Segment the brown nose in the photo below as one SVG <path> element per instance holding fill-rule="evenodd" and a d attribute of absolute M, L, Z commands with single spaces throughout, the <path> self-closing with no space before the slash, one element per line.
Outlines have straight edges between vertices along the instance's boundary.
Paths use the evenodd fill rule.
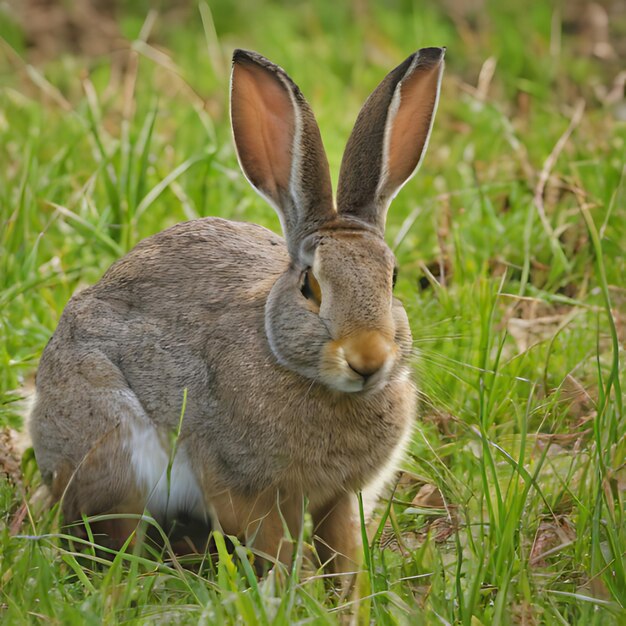
<path fill-rule="evenodd" d="M 341 342 L 346 360 L 351 369 L 366 379 L 376 373 L 384 364 L 393 351 L 393 344 L 379 332 L 375 331 L 362 331 L 348 337 Z"/>

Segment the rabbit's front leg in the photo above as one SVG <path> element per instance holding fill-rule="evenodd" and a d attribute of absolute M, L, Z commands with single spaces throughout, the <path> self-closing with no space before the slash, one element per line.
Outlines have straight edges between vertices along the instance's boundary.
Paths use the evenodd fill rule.
<path fill-rule="evenodd" d="M 266 564 L 278 561 L 288 566 L 292 562 L 294 543 L 300 532 L 302 521 L 302 498 L 286 498 L 274 489 L 252 496 L 245 496 L 228 491 L 210 499 L 211 505 L 220 527 L 226 535 L 234 535 L 243 540 L 247 546 L 262 559 L 257 569 L 262 570 Z"/>
<path fill-rule="evenodd" d="M 356 572 L 359 566 L 359 552 L 360 542 L 357 515 L 356 496 L 352 493 L 344 493 L 321 507 L 312 511 L 315 543 L 320 560 L 334 573 L 343 574 Z"/>

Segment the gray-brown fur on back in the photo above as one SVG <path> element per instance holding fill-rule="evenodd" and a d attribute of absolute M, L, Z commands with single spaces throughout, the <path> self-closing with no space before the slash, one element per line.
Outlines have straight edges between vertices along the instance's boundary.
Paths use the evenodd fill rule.
<path fill-rule="evenodd" d="M 151 419 L 158 425 L 172 428 L 178 423 L 185 387 L 190 390 L 187 417 L 193 416 L 196 404 L 204 401 L 193 391 L 206 388 L 213 374 L 206 360 L 209 338 L 219 339 L 220 319 L 229 320 L 231 315 L 250 318 L 263 316 L 264 299 L 271 284 L 289 263 L 284 242 L 274 234 L 256 225 L 233 223 L 216 217 L 178 225 L 142 242 L 129 254 L 110 268 L 97 285 L 75 295 L 64 311 L 57 329 L 42 357 L 37 377 L 38 399 L 32 421 L 36 447 L 45 452 L 56 446 L 59 454 L 70 454 L 77 463 L 96 440 L 123 418 L 127 410 L 122 397 L 108 419 L 95 418 L 88 428 L 83 428 L 93 413 L 91 398 L 80 407 L 82 396 L 100 390 L 104 392 L 132 390 Z M 48 419 L 52 421 L 50 431 L 45 433 L 45 445 L 37 446 L 41 429 L 46 428 Z M 48 464 L 44 455 L 39 461 L 44 472 Z M 62 413 L 57 402 L 70 405 Z M 52 445 L 58 433 L 61 441 Z M 72 446 L 66 446 L 71 436 Z"/>

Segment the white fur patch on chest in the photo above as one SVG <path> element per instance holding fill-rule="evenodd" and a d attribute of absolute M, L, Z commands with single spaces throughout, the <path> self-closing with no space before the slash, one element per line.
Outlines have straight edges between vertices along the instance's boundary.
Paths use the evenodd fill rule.
<path fill-rule="evenodd" d="M 172 462 L 168 451 L 154 425 L 146 420 L 135 420 L 130 425 L 130 438 L 127 445 L 129 449 L 136 482 L 146 497 L 146 508 L 156 519 L 171 520 L 182 512 L 189 514 L 199 519 L 205 519 L 207 516 L 201 491 L 184 446 L 179 444 Z"/>
<path fill-rule="evenodd" d="M 413 430 L 412 423 L 408 422 L 401 438 L 391 453 L 389 459 L 381 469 L 378 475 L 363 489 L 363 497 L 364 515 L 366 520 L 370 519 L 373 511 L 379 500 L 384 494 L 385 490 L 389 488 L 392 480 L 399 470 L 410 442 Z"/>

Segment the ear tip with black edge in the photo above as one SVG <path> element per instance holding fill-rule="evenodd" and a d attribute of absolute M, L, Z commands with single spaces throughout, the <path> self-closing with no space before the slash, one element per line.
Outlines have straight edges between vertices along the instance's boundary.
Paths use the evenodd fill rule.
<path fill-rule="evenodd" d="M 255 61 L 256 52 L 248 50 L 239 48 L 235 48 L 233 52 L 232 59 L 233 64 L 241 62 L 246 62 Z"/>
<path fill-rule="evenodd" d="M 274 65 L 270 60 L 255 51 L 237 48 L 233 51 L 232 61 L 233 65 L 240 63 L 253 63 L 262 67 L 268 68 L 272 68 Z"/>
<path fill-rule="evenodd" d="M 416 53 L 418 57 L 420 65 L 434 65 L 444 60 L 447 48 L 445 47 L 428 47 L 419 49 Z"/>
<path fill-rule="evenodd" d="M 243 49 L 237 48 L 236 47 L 233 51 L 232 58 L 233 63 L 248 57 L 249 51 Z"/>

